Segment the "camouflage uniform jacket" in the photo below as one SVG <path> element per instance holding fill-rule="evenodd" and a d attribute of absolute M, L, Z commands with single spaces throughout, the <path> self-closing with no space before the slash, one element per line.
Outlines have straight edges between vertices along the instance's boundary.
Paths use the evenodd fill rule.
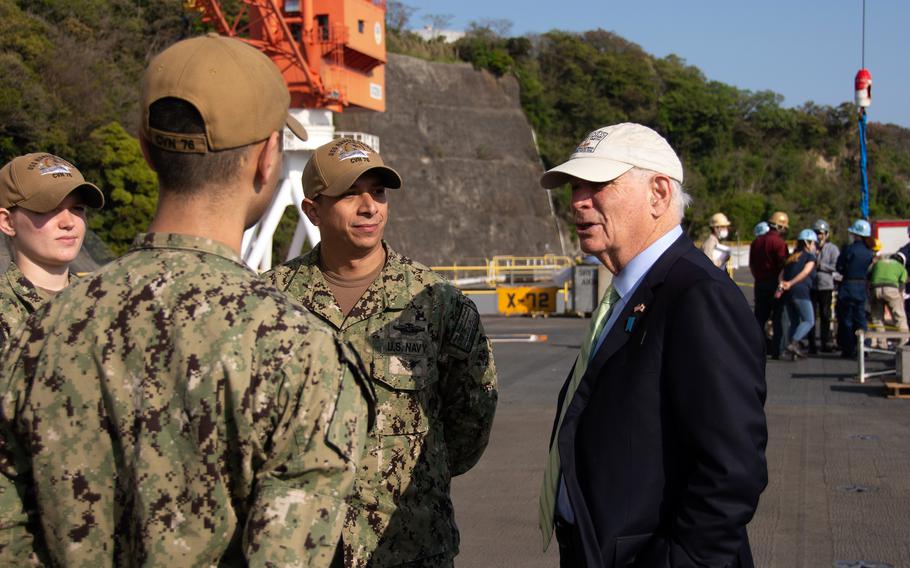
<path fill-rule="evenodd" d="M 15 262 L 10 262 L 8 268 L 0 277 L 0 351 L 4 347 L 18 328 L 45 300 L 41 295 L 38 290 L 22 273 Z"/>
<path fill-rule="evenodd" d="M 21 506 L 0 511 L 0 565 L 21 565 L 30 548 L 43 563 L 64 566 L 328 566 L 337 546 L 358 461 L 362 456 L 372 409 L 363 368 L 353 351 L 316 319 L 247 269 L 227 245 L 196 237 L 164 233 L 140 235 L 129 252 L 92 276 L 80 280 L 32 314 L 0 360 L 0 472 L 18 485 Z"/>
<path fill-rule="evenodd" d="M 451 477 L 468 471 L 480 458 L 488 441 L 497 398 L 495 369 L 489 340 L 484 333 L 474 303 L 429 268 L 398 255 L 384 243 L 387 251 L 386 266 L 345 318 L 318 267 L 319 248 L 267 273 L 266 277 L 320 317 L 358 349 L 374 383 L 377 399 L 376 426 L 368 442 L 368 454 L 361 463 L 343 536 L 346 566 L 391 567 L 426 557 L 454 558 L 458 551 L 459 538 L 449 494 Z"/>

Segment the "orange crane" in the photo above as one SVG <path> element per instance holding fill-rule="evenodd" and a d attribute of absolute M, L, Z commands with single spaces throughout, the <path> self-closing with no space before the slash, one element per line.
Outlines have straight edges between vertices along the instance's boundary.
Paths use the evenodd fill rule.
<path fill-rule="evenodd" d="M 258 48 L 271 58 L 281 70 L 291 93 L 291 106 L 297 108 L 323 109 L 338 112 L 350 106 L 383 112 L 385 108 L 384 66 L 387 60 L 385 46 L 385 0 L 187 0 L 188 9 L 201 12 L 203 22 L 212 24 L 220 34 L 240 39 Z"/>

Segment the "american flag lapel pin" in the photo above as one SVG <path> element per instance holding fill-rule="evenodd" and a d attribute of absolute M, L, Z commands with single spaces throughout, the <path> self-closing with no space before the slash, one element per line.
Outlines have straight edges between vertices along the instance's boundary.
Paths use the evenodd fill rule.
<path fill-rule="evenodd" d="M 631 333 L 633 329 L 637 315 L 633 315 L 628 317 L 625 327 L 624 331 L 627 333 Z M 645 304 L 642 303 L 635 306 L 632 311 L 633 314 L 643 314 L 646 308 Z"/>

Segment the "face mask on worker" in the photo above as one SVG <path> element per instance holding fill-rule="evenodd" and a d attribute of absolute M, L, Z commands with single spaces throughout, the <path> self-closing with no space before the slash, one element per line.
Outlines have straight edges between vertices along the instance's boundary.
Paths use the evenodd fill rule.
<path fill-rule="evenodd" d="M 717 235 L 719 239 L 725 239 L 727 238 L 729 233 L 727 228 L 720 228 Z"/>

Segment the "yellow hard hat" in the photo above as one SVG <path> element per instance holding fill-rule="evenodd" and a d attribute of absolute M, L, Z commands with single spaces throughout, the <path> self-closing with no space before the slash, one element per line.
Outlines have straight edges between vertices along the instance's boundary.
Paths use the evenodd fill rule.
<path fill-rule="evenodd" d="M 716 227 L 729 227 L 731 224 L 727 217 L 722 213 L 714 213 L 710 219 L 709 225 L 713 228 Z"/>
<path fill-rule="evenodd" d="M 880 239 L 876 238 L 875 238 L 873 243 L 872 250 L 877 253 L 881 251 L 882 249 L 882 243 Z"/>
<path fill-rule="evenodd" d="M 785 229 L 789 227 L 789 218 L 787 214 L 781 211 L 777 211 L 772 214 L 768 220 L 769 224 L 777 226 L 779 228 L 783 228 Z"/>

